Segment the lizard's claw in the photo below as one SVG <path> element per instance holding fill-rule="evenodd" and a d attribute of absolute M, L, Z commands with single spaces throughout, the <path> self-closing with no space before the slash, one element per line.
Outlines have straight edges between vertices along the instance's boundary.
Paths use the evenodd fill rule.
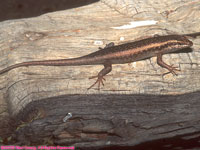
<path fill-rule="evenodd" d="M 169 66 L 168 66 L 167 70 L 168 68 L 169 72 L 163 74 L 162 76 L 164 76 L 170 73 L 172 73 L 172 74 L 177 76 L 178 74 L 174 71 L 182 71 L 180 69 L 176 69 L 179 67 L 173 67 L 173 65 Z"/>
<path fill-rule="evenodd" d="M 96 82 L 90 86 L 87 90 L 91 89 L 92 87 L 98 83 L 98 90 L 100 90 L 100 87 L 101 83 L 103 87 L 104 86 L 103 79 L 105 82 L 105 78 L 102 76 L 93 76 L 88 79 L 90 79 L 97 78 Z"/>

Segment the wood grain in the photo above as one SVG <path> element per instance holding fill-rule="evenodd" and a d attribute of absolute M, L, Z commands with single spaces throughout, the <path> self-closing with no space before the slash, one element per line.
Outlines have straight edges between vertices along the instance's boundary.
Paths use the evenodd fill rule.
<path fill-rule="evenodd" d="M 30 105 L 40 108 L 45 107 L 48 103 L 48 109 L 41 109 L 43 118 L 42 122 L 36 119 L 28 123 L 32 128 L 32 122 L 37 129 L 37 134 L 47 126 L 47 133 L 56 130 L 47 123 L 49 113 L 48 110 L 55 109 L 51 114 L 56 121 L 72 109 L 81 119 L 84 113 L 94 117 L 89 117 L 90 120 L 98 121 L 104 125 L 103 119 L 106 123 L 106 133 L 101 133 L 97 138 L 94 132 L 89 136 L 94 136 L 90 140 L 108 137 L 112 134 L 116 136 L 117 140 L 112 145 L 116 145 L 118 140 L 123 139 L 126 135 L 125 141 L 120 143 L 122 146 L 131 137 L 131 141 L 127 145 L 132 146 L 140 143 L 167 137 L 173 137 L 179 134 L 179 128 L 177 124 L 183 121 L 184 127 L 180 127 L 180 135 L 199 131 L 199 127 L 190 128 L 188 124 L 192 119 L 194 124 L 198 124 L 199 104 L 197 99 L 200 88 L 200 78 L 198 74 L 200 73 L 200 38 L 192 39 L 194 45 L 192 51 L 164 55 L 163 59 L 166 63 L 175 65 L 180 67 L 181 71 L 178 76 L 168 75 L 162 77 L 162 73 L 168 72 L 156 64 L 156 57 L 150 59 L 122 65 L 114 65 L 113 70 L 106 78 L 105 86 L 99 91 L 95 89 L 89 91 L 85 90 L 95 81 L 87 78 L 97 74 L 103 66 L 50 67 L 44 66 L 35 66 L 18 68 L 0 76 L 0 95 L 2 103 L 7 105 L 9 112 L 9 116 L 18 120 L 13 132 L 16 132 L 16 126 L 20 125 L 21 120 L 35 117 L 18 117 L 26 111 L 26 114 L 32 116 Z M 175 33 L 181 34 L 186 33 L 199 32 L 200 3 L 197 1 L 186 1 L 175 4 L 168 0 L 167 3 L 157 2 L 154 6 L 154 3 L 145 3 L 140 5 L 138 0 L 135 4 L 125 3 L 116 0 L 117 4 L 114 8 L 114 1 L 101 1 L 87 6 L 46 14 L 38 17 L 25 19 L 4 21 L 0 23 L 0 69 L 20 62 L 37 60 L 71 58 L 81 56 L 98 50 L 98 47 L 103 47 L 112 41 L 116 44 L 125 43 L 146 36 L 152 36 L 156 34 L 163 35 Z M 130 29 L 121 30 L 112 28 L 129 24 L 132 21 L 142 21 L 145 20 L 154 20 L 158 21 L 156 25 L 138 27 Z M 44 100 L 52 97 L 64 95 L 62 99 L 68 99 L 69 95 L 75 95 L 80 98 L 75 99 L 76 103 L 70 105 L 67 100 L 57 101 L 57 97 L 45 104 L 41 104 Z M 73 136 L 67 131 L 63 131 L 63 133 L 59 132 L 53 142 L 60 144 L 68 143 L 67 136 Z M 117 127 L 122 133 L 107 133 L 110 128 L 115 128 L 119 123 L 113 123 L 108 116 L 117 117 L 122 123 L 123 128 Z M 94 112 L 98 107 L 100 112 L 107 110 L 101 102 L 102 100 L 112 106 L 114 102 L 119 108 L 109 108 L 113 113 L 104 114 L 104 115 Z M 145 104 L 137 108 L 131 100 L 137 98 L 136 94 L 141 94 Z M 123 123 L 125 119 L 131 119 L 134 113 L 137 120 L 132 120 L 130 124 Z M 174 105 L 180 108 L 178 113 L 174 107 L 172 112 L 167 110 L 168 105 L 172 107 Z M 86 133 L 78 132 L 76 138 L 83 136 L 88 136 Z M 160 95 L 166 95 L 172 97 L 179 94 L 175 100 Z M 145 94 L 159 95 L 154 97 L 149 102 L 149 95 Z M 97 94 L 97 98 L 89 99 L 92 94 Z M 65 106 L 70 106 L 65 109 L 61 108 L 56 103 Z M 27 132 L 27 128 L 20 128 L 21 132 Z M 78 107 L 77 105 L 81 97 L 84 98 Z M 106 146 L 106 144 L 97 142 L 96 145 Z M 118 94 L 121 100 L 114 101 Z M 140 125 L 143 121 L 150 126 Z M 151 112 L 156 116 L 148 118 Z M 158 124 L 150 124 L 155 119 Z M 60 126 L 60 122 L 56 122 L 55 127 Z M 185 113 L 189 115 L 184 122 Z M 126 111 L 116 112 L 120 108 Z M 150 109 L 145 114 L 146 106 Z M 29 138 L 26 142 L 30 142 L 34 139 Z M 191 94 L 195 101 L 190 100 Z M 128 98 L 123 98 L 127 95 L 132 95 Z M 38 128 L 37 122 L 43 128 Z M 112 94 L 115 98 L 108 98 Z M 86 108 L 87 112 L 80 112 Z M 148 135 L 144 139 L 141 135 Z M 129 113 L 132 109 L 136 112 Z M 128 127 L 127 132 L 122 132 Z M 2 104 L 0 108 L 6 108 Z M 182 128 L 186 128 L 186 132 L 182 130 Z M 190 93 L 188 98 L 186 93 Z M 138 100 L 138 105 L 142 101 Z M 147 134 L 147 129 L 151 130 Z M 19 135 L 16 133 L 18 141 Z M 164 113 L 165 119 L 162 119 Z M 76 140 L 70 143 L 76 143 Z M 100 99 L 103 94 L 104 98 Z M 87 103 L 83 103 L 84 99 Z M 159 105 L 155 105 L 159 101 Z M 175 113 L 176 117 L 172 117 Z M 163 124 L 164 128 L 160 128 Z"/>

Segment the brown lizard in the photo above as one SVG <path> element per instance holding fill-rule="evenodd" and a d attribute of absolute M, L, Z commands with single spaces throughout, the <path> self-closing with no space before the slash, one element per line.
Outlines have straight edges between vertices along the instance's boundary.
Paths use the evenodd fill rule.
<path fill-rule="evenodd" d="M 156 36 L 136 41 L 119 45 L 114 46 L 113 42 L 109 44 L 104 48 L 100 48 L 100 50 L 81 57 L 69 59 L 48 60 L 34 61 L 24 62 L 12 65 L 0 71 L 0 75 L 4 73 L 15 68 L 27 66 L 45 65 L 46 66 L 69 66 L 92 65 L 104 65 L 104 68 L 95 76 L 91 77 L 88 79 L 97 78 L 96 82 L 89 87 L 88 89 L 92 88 L 95 84 L 99 83 L 98 84 L 98 89 L 100 89 L 100 84 L 104 85 L 103 80 L 105 75 L 112 71 L 112 64 L 121 64 L 133 62 L 148 58 L 155 56 L 157 57 L 157 64 L 169 70 L 170 73 L 177 75 L 175 71 L 181 71 L 174 67 L 169 65 L 162 61 L 162 55 L 164 54 L 174 52 L 178 50 L 191 47 L 194 44 L 187 38 L 190 37 L 195 38 L 200 35 L 200 32 L 195 33 L 180 35 L 176 34 L 174 35 Z"/>

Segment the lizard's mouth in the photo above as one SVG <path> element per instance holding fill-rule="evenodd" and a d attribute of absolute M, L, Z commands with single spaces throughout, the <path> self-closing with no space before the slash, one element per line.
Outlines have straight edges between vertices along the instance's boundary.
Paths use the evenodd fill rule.
<path fill-rule="evenodd" d="M 184 36 L 184 41 L 186 46 L 189 47 L 187 46 L 191 47 L 193 44 L 193 42 L 188 39 L 185 37 Z"/>
<path fill-rule="evenodd" d="M 193 42 L 189 40 L 187 40 L 187 43 L 189 46 L 193 46 Z"/>

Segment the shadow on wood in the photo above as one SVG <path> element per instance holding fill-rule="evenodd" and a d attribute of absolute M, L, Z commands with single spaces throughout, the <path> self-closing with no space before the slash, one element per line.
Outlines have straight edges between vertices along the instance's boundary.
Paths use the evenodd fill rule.
<path fill-rule="evenodd" d="M 156 142 L 156 146 L 172 148 L 174 146 L 178 146 L 183 141 L 186 143 L 193 141 L 194 143 L 198 144 L 200 128 L 200 109 L 199 92 L 195 92 L 181 95 L 169 95 L 163 96 L 155 95 L 122 95 L 108 94 L 100 95 L 96 94 L 92 95 L 71 95 L 55 97 L 29 103 L 17 116 L 13 116 L 10 122 L 10 125 L 13 132 L 12 137 L 8 144 L 29 145 L 73 145 L 80 148 L 103 148 L 115 146 L 134 146 L 134 148 L 142 148 L 146 145 L 153 146 Z M 63 123 L 63 118 L 70 112 L 73 116 L 64 122 Z M 184 144 L 183 145 L 189 146 L 189 144 Z"/>

